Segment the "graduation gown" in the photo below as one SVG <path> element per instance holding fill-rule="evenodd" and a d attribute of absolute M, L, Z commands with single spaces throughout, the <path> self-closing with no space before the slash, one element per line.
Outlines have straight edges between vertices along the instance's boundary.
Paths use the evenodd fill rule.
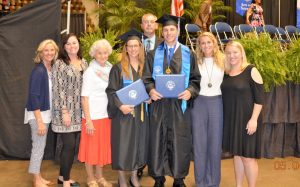
<path fill-rule="evenodd" d="M 152 103 L 149 108 L 149 160 L 148 158 L 149 175 L 155 177 L 168 175 L 177 178 L 184 178 L 188 173 L 192 150 L 191 120 L 190 113 L 191 103 L 194 97 L 195 99 L 199 93 L 200 79 L 200 74 L 196 63 L 194 54 L 191 52 L 189 85 L 187 89 L 191 92 L 193 98 L 188 101 L 188 106 L 184 114 L 182 111 L 181 106 L 181 100 L 174 98 L 163 98 Z M 152 77 L 154 52 L 148 55 L 144 66 L 143 79 L 145 85 L 148 93 L 149 93 L 151 89 L 155 88 L 155 82 Z M 171 59 L 170 68 L 173 74 L 180 74 L 182 65 L 182 61 L 181 46 L 179 46 Z M 167 66 L 166 54 L 164 54 L 164 63 L 163 68 L 165 73 Z"/>
<path fill-rule="evenodd" d="M 123 78 L 121 74 L 122 70 L 120 64 L 115 64 L 112 68 L 110 72 L 108 86 L 106 90 L 107 95 L 108 99 L 108 113 L 110 118 L 112 118 L 111 135 L 112 164 L 112 168 L 116 170 L 128 170 L 130 171 L 135 170 L 145 165 L 147 160 L 148 140 L 148 124 L 147 117 L 148 116 L 144 115 L 144 122 L 141 121 L 141 105 L 136 106 L 134 110 L 135 114 L 135 117 L 131 114 L 124 115 L 119 108 L 122 104 L 115 92 L 123 87 Z M 139 79 L 138 73 L 131 66 L 134 81 Z"/>

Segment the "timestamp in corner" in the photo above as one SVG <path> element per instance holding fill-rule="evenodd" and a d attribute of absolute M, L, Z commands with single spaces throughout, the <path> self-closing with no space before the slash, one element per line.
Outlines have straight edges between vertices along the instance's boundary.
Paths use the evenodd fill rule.
<path fill-rule="evenodd" d="M 299 170 L 300 172 L 300 160 L 297 160 L 292 158 L 290 159 L 279 159 L 274 161 L 273 164 L 274 170 Z"/>

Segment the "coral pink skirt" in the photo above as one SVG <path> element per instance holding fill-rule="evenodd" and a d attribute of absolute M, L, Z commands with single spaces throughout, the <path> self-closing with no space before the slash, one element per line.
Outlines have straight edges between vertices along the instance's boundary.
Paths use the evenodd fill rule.
<path fill-rule="evenodd" d="M 84 162 L 91 165 L 98 165 L 102 166 L 104 165 L 111 164 L 111 120 L 108 118 L 103 118 L 105 119 L 92 120 L 95 130 L 93 135 L 88 135 L 86 132 L 86 124 L 85 126 L 86 120 L 82 118 L 82 128 L 80 141 L 78 157 L 79 161 Z"/>

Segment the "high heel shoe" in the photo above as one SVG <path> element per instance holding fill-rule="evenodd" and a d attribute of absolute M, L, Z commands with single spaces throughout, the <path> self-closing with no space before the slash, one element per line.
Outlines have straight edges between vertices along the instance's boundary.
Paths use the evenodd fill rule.
<path fill-rule="evenodd" d="M 131 176 L 129 179 L 129 183 L 131 187 L 143 187 L 141 186 L 135 186 L 131 180 Z"/>
<path fill-rule="evenodd" d="M 70 186 L 75 186 L 79 187 L 80 185 L 80 183 L 75 181 L 76 182 L 70 183 Z M 64 184 L 62 183 L 64 182 L 59 179 L 57 179 L 57 183 L 60 184 Z"/>

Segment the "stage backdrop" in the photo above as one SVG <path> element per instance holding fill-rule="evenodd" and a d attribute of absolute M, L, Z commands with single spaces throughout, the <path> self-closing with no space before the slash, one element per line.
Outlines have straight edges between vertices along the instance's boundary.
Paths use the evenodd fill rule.
<path fill-rule="evenodd" d="M 61 0 L 35 0 L 34 2 L 25 6 L 16 12 L 6 16 L 0 19 L 0 107 L 0 159 L 13 158 L 29 158 L 31 148 L 30 131 L 29 125 L 23 125 L 24 110 L 27 94 L 29 75 L 34 65 L 33 60 L 37 46 L 42 40 L 50 38 L 58 42 L 60 35 L 60 12 Z"/>

